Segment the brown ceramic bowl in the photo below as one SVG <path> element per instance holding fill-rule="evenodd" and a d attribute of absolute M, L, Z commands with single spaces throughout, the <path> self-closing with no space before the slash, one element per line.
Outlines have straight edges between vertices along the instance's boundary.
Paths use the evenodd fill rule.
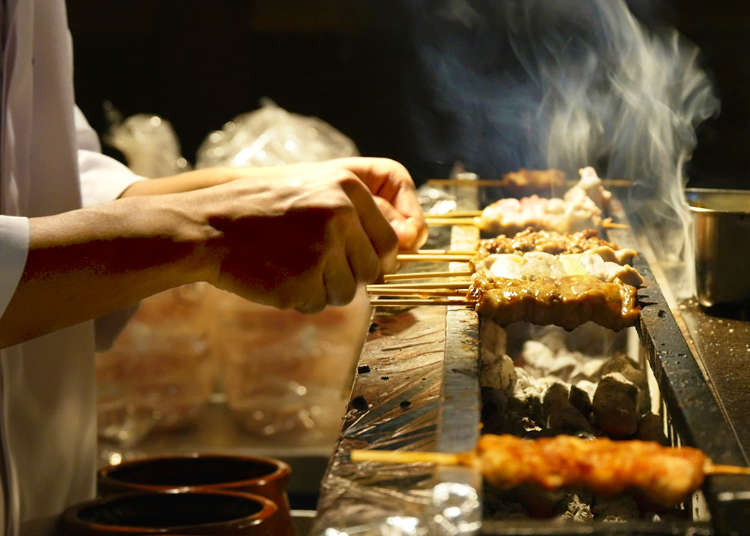
<path fill-rule="evenodd" d="M 221 490 L 245 492 L 262 496 L 274 502 L 278 508 L 277 516 L 285 521 L 286 530 L 277 534 L 293 534 L 290 510 L 286 491 L 286 487 L 291 470 L 283 461 L 262 457 L 218 454 L 192 454 L 186 455 L 146 458 L 129 461 L 101 468 L 98 472 L 98 487 L 100 495 L 105 496 L 128 491 L 164 491 L 177 489 L 186 490 L 216 489 Z"/>
<path fill-rule="evenodd" d="M 67 536 L 103 536 L 149 534 L 188 534 L 224 536 L 275 536 L 280 534 L 276 515 L 277 507 L 272 501 L 260 496 L 244 493 L 215 490 L 196 491 L 142 492 L 133 492 L 94 500 L 69 507 L 60 518 L 60 533 Z"/>

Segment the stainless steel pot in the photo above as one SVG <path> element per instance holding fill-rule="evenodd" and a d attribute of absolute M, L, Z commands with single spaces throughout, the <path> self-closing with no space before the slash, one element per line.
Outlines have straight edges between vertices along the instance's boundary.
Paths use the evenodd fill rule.
<path fill-rule="evenodd" d="M 705 307 L 743 301 L 750 298 L 750 190 L 737 190 L 690 188 L 685 191 L 694 219 L 696 289 L 699 302 Z"/>

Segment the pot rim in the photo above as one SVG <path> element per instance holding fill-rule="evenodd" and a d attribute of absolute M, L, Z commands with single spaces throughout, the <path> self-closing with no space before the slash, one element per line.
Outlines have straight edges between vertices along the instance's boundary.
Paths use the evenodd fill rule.
<path fill-rule="evenodd" d="M 270 482 L 287 478 L 291 473 L 291 467 L 284 461 L 268 457 L 236 454 L 214 453 L 189 453 L 159 456 L 152 456 L 127 460 L 120 463 L 105 466 L 97 470 L 98 481 L 105 484 L 109 483 L 120 486 L 125 486 L 134 490 L 143 490 L 164 491 L 176 489 L 185 490 L 216 489 L 224 489 L 249 486 L 263 486 Z M 249 462 L 260 462 L 275 467 L 273 471 L 265 475 L 249 479 L 202 484 L 174 485 L 144 484 L 131 482 L 113 477 L 112 473 L 121 468 L 130 467 L 146 463 L 157 463 L 165 460 L 174 461 L 207 458 L 234 460 Z"/>
<path fill-rule="evenodd" d="M 253 493 L 216 489 L 182 490 L 173 489 L 162 491 L 152 491 L 137 490 L 105 497 L 100 497 L 72 505 L 65 510 L 60 519 L 61 524 L 68 526 L 110 532 L 114 535 L 119 532 L 128 533 L 134 529 L 141 531 L 145 534 L 164 534 L 176 529 L 185 529 L 190 530 L 195 527 L 200 527 L 205 530 L 228 524 L 235 527 L 248 524 L 255 525 L 272 518 L 279 511 L 279 507 L 268 498 Z M 195 525 L 178 525 L 159 527 L 145 527 L 107 524 L 85 521 L 79 517 L 81 511 L 132 497 L 166 495 L 164 494 L 186 495 L 191 494 L 229 496 L 254 500 L 261 505 L 261 509 L 253 515 L 225 521 L 220 521 Z"/>
<path fill-rule="evenodd" d="M 714 194 L 733 195 L 750 197 L 750 190 L 740 189 L 701 188 L 686 188 L 685 193 L 707 194 L 709 195 Z M 701 207 L 692 205 L 689 199 L 687 200 L 688 207 L 691 212 L 707 214 L 750 214 L 750 207 L 746 210 L 730 210 Z"/>

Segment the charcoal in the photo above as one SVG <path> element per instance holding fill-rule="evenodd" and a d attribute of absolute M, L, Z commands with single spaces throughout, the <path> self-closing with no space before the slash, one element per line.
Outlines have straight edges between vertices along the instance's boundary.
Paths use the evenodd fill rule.
<path fill-rule="evenodd" d="M 664 433 L 664 425 L 661 417 L 652 413 L 646 413 L 640 418 L 636 435 L 637 438 L 644 441 L 654 441 L 666 446 L 668 446 L 668 441 Z"/>
<path fill-rule="evenodd" d="M 512 490 L 516 500 L 522 504 L 529 515 L 534 518 L 548 518 L 553 516 L 564 508 L 564 502 L 566 498 L 566 494 L 564 490 L 545 490 L 535 484 L 529 483 L 525 483 L 517 486 Z"/>
<path fill-rule="evenodd" d="M 498 434 L 503 433 L 508 403 L 508 396 L 505 391 L 482 386 L 481 391 L 482 410 L 481 408 L 481 420 L 483 424 L 483 432 L 490 433 Z"/>
<path fill-rule="evenodd" d="M 597 424 L 602 431 L 613 437 L 625 437 L 632 436 L 637 430 L 639 411 L 639 390 L 634 384 L 618 372 L 605 375 L 598 384 L 593 400 L 593 410 Z"/>
<path fill-rule="evenodd" d="M 545 420 L 547 420 L 551 414 L 558 412 L 559 410 L 568 405 L 569 390 L 567 386 L 561 383 L 556 383 L 551 384 L 544 394 L 542 405 L 542 415 Z"/>
<path fill-rule="evenodd" d="M 621 494 L 614 496 L 597 495 L 594 498 L 592 509 L 596 520 L 611 522 L 625 522 L 630 521 L 639 517 L 640 511 L 635 498 L 627 494 Z"/>
<path fill-rule="evenodd" d="M 578 385 L 571 386 L 568 400 L 572 406 L 578 410 L 584 417 L 588 418 L 592 411 L 592 404 L 591 397 L 588 392 Z"/>
<path fill-rule="evenodd" d="M 567 402 L 564 406 L 550 414 L 547 420 L 547 427 L 564 434 L 574 435 L 585 434 L 593 434 L 594 431 L 590 422 L 580 411 Z"/>
<path fill-rule="evenodd" d="M 607 374 L 614 372 L 619 372 L 628 380 L 638 387 L 639 391 L 639 404 L 641 408 L 646 408 L 650 406 L 650 399 L 648 390 L 647 379 L 645 372 L 639 369 L 632 360 L 624 354 L 620 354 L 608 360 L 602 367 L 601 372 L 602 377 Z"/>
<path fill-rule="evenodd" d="M 516 375 L 514 363 L 510 357 L 506 355 L 497 355 L 482 351 L 482 359 L 480 377 L 480 385 L 483 387 L 491 387 L 497 389 L 504 390 L 508 392 L 512 392 L 516 381 Z"/>

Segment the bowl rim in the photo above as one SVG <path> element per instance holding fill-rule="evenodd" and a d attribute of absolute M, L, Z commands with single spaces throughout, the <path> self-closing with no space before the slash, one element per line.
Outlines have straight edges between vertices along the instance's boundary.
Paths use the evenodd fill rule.
<path fill-rule="evenodd" d="M 204 488 L 202 489 L 174 489 L 158 491 L 154 490 L 136 490 L 104 497 L 99 497 L 71 505 L 62 514 L 59 521 L 63 526 L 83 528 L 110 532 L 114 534 L 119 532 L 126 533 L 135 529 L 144 534 L 166 534 L 178 529 L 192 530 L 195 526 L 208 529 L 225 524 L 247 526 L 256 525 L 270 520 L 279 511 L 279 507 L 271 500 L 262 496 L 246 492 Z M 261 509 L 252 515 L 225 521 L 219 521 L 208 523 L 163 526 L 159 527 L 143 527 L 135 525 L 119 525 L 91 522 L 80 519 L 79 513 L 85 509 L 133 497 L 171 495 L 186 495 L 191 494 L 229 496 L 251 499 L 261 504 Z"/>
<path fill-rule="evenodd" d="M 197 453 L 192 453 L 149 456 L 128 460 L 102 467 L 97 470 L 97 480 L 99 484 L 120 486 L 135 490 L 143 490 L 164 491 L 177 489 L 184 490 L 218 489 L 218 490 L 252 486 L 265 486 L 270 482 L 284 479 L 291 474 L 291 468 L 287 463 L 281 460 L 268 457 L 250 455 L 219 453 Z M 121 468 L 147 463 L 156 463 L 163 460 L 176 461 L 202 458 L 207 459 L 212 458 L 216 459 L 237 460 L 247 462 L 259 462 L 270 465 L 275 468 L 272 472 L 255 478 L 203 484 L 169 485 L 134 483 L 114 477 L 110 474 Z"/>

